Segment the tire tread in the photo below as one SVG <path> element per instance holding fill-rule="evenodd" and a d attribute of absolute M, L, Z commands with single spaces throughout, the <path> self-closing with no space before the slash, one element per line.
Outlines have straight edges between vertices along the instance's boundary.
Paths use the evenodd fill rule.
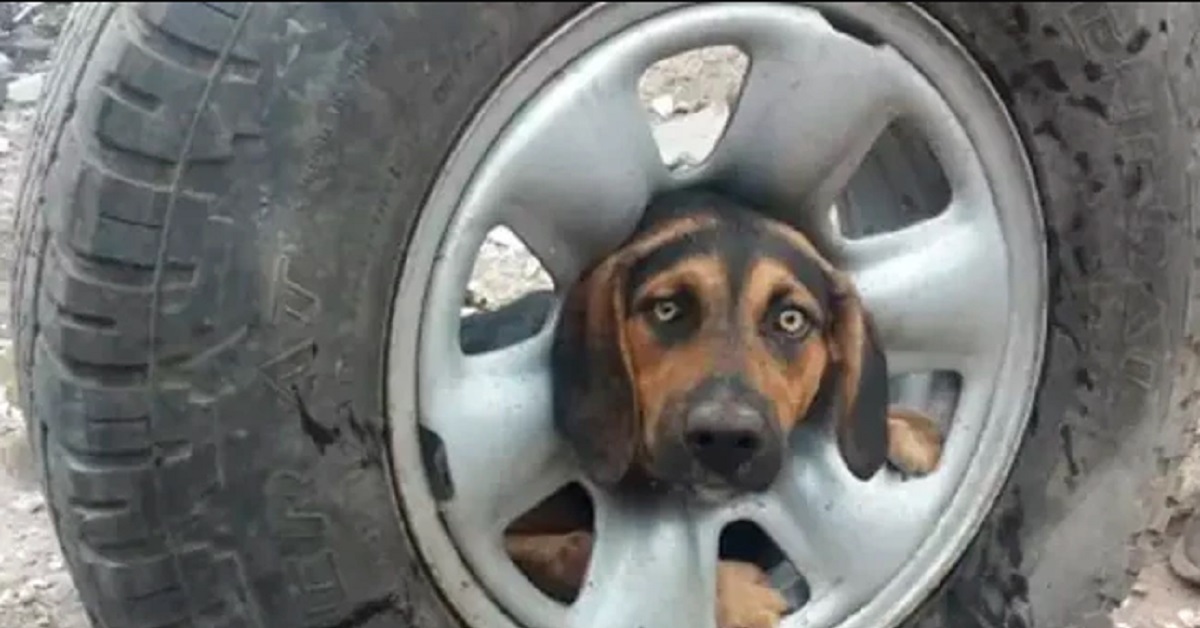
<path fill-rule="evenodd" d="M 72 11 L 34 129 L 35 148 L 27 158 L 18 206 L 19 258 L 13 283 L 24 403 L 41 464 L 52 514 L 86 608 L 96 625 L 127 628 L 256 625 L 238 578 L 212 576 L 229 572 L 229 557 L 205 531 L 195 535 L 191 518 L 204 515 L 205 498 L 221 475 L 211 446 L 212 426 L 198 424 L 205 413 L 169 411 L 191 403 L 189 387 L 153 371 L 206 356 L 228 333 L 190 308 L 219 272 L 200 263 L 211 205 L 240 146 L 234 139 L 254 130 L 240 125 L 258 67 L 251 53 L 236 46 L 223 53 L 246 6 L 239 3 L 84 5 Z M 181 141 L 190 127 L 196 130 L 190 146 Z M 172 206 L 174 225 L 165 215 Z"/>

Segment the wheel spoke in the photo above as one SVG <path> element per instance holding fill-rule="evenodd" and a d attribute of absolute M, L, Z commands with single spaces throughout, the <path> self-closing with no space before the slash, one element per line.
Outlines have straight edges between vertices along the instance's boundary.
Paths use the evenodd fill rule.
<path fill-rule="evenodd" d="M 844 187 L 887 124 L 902 111 L 920 79 L 892 48 L 868 45 L 831 27 L 816 11 L 781 11 L 749 44 L 752 61 L 744 89 L 726 133 L 715 150 L 712 162 L 713 173 L 764 205 L 804 214 L 787 217 L 812 223 L 815 216 L 823 220 L 837 193 Z"/>
<path fill-rule="evenodd" d="M 606 628 L 614 626 L 711 627 L 715 625 L 715 587 L 717 552 L 717 529 L 706 524 L 702 517 L 692 516 L 683 504 L 671 500 L 654 504 L 624 504 L 612 502 L 599 510 L 597 540 L 585 590 L 571 610 L 571 625 L 575 628 Z"/>
<path fill-rule="evenodd" d="M 518 232 L 560 285 L 569 283 L 583 266 L 610 250 L 632 231 L 652 193 L 668 177 L 648 120 L 635 92 L 641 60 L 624 54 L 620 41 L 602 46 L 582 59 L 549 86 L 510 124 L 471 198 L 478 203 L 500 203 L 500 215 Z"/>
<path fill-rule="evenodd" d="M 879 523 L 891 523 L 888 518 L 876 519 L 858 508 L 870 486 L 845 477 L 834 468 L 826 467 L 802 475 L 781 479 L 765 499 L 757 522 L 779 547 L 806 580 L 810 588 L 810 599 L 801 612 L 813 613 L 830 606 L 836 608 L 862 602 L 861 593 L 872 590 L 888 571 L 897 567 L 903 558 L 895 549 L 907 547 L 906 539 L 898 537 L 883 538 L 894 530 L 883 532 L 877 529 Z M 865 511 L 878 510 L 867 501 Z"/>
<path fill-rule="evenodd" d="M 794 503 L 800 497 L 795 491 L 781 492 L 777 489 L 774 497 L 765 501 L 758 522 L 776 543 L 787 559 L 805 579 L 813 596 L 819 596 L 846 579 L 852 552 L 840 545 L 837 538 L 829 539 L 829 527 L 813 520 L 821 517 L 822 509 L 815 509 L 811 513 L 807 507 Z"/>
<path fill-rule="evenodd" d="M 507 524 L 573 478 L 566 448 L 553 428 L 550 407 L 550 382 L 545 358 L 550 335 L 547 331 L 526 341 L 496 352 L 465 358 L 458 369 L 446 369 L 441 382 L 432 387 L 425 424 L 441 438 L 454 492 L 445 507 L 448 515 L 489 535 L 497 535 Z"/>
<path fill-rule="evenodd" d="M 895 232 L 840 244 L 836 257 L 851 272 L 876 325 L 894 372 L 964 368 L 982 352 L 995 347 L 994 335 L 1006 333 L 1008 303 L 1005 256 L 1002 239 L 989 211 L 968 211 L 953 205 L 947 212 L 935 218 Z"/>
<path fill-rule="evenodd" d="M 866 482 L 855 479 L 845 467 L 831 439 L 820 437 L 817 426 L 805 426 L 796 441 L 794 463 L 764 496 L 740 515 L 755 521 L 780 548 L 809 584 L 812 598 L 799 612 L 811 619 L 836 617 L 864 602 L 902 564 L 923 539 L 923 534 L 953 486 L 954 470 L 914 481 L 904 481 L 893 473 L 881 472 Z"/>

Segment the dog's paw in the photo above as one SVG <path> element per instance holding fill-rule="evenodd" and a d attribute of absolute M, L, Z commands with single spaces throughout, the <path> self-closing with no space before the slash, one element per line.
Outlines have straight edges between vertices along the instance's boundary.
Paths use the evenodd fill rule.
<path fill-rule="evenodd" d="M 585 578 L 592 549 L 592 534 L 584 530 L 561 534 L 529 535 L 512 534 L 505 537 L 506 550 L 517 566 L 536 587 L 551 597 L 560 601 L 569 602 L 575 598 Z"/>
<path fill-rule="evenodd" d="M 899 471 L 909 476 L 921 476 L 929 474 L 937 468 L 942 454 L 943 439 L 940 429 L 932 419 L 923 414 L 909 409 L 894 407 L 890 408 L 887 421 L 888 433 L 888 462 Z"/>
<path fill-rule="evenodd" d="M 787 601 L 769 582 L 766 574 L 757 565 L 736 561 L 721 561 L 718 568 L 717 593 L 717 628 L 776 628 L 787 608 Z"/>

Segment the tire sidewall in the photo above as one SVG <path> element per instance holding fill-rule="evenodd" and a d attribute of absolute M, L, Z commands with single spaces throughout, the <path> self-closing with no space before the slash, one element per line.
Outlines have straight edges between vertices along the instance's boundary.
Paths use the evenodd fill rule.
<path fill-rule="evenodd" d="M 1194 327 L 1191 305 L 1195 176 L 1191 172 L 1189 101 L 1180 97 L 1195 81 L 1185 59 L 1196 24 L 1195 12 L 1180 5 L 945 4 L 927 7 L 970 48 L 1006 101 L 1024 140 L 1039 182 L 1048 237 L 1051 286 L 1048 343 L 1038 398 L 1020 452 L 1002 494 L 969 551 L 914 626 L 1066 626 L 1101 618 L 1126 596 L 1168 502 L 1169 474 L 1192 441 L 1193 421 L 1181 400 L 1194 389 L 1192 352 L 1181 348 Z"/>
<path fill-rule="evenodd" d="M 460 624 L 429 579 L 399 516 L 388 457 L 384 367 L 392 299 L 422 202 L 456 138 L 505 72 L 577 7 L 571 4 L 265 4 L 254 5 L 238 43 L 262 61 L 254 89 L 263 131 L 260 157 L 240 171 L 225 200 L 238 232 L 233 273 L 244 287 L 247 334 L 206 368 L 190 376 L 206 387 L 227 391 L 211 406 L 228 441 L 223 520 L 208 525 L 228 525 L 251 591 L 240 591 L 230 582 L 228 594 L 254 600 L 260 623 L 273 626 L 332 625 L 451 627 Z"/>

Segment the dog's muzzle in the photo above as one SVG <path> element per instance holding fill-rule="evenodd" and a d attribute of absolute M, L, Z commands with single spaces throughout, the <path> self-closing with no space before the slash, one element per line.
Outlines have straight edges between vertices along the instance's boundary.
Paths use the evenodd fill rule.
<path fill-rule="evenodd" d="M 689 478 L 689 483 L 710 488 L 724 487 L 740 491 L 755 491 L 765 489 L 777 476 L 782 465 L 782 434 L 766 400 L 736 377 L 714 377 L 692 392 L 677 415 L 671 418 L 669 430 L 675 433 L 668 446 L 676 449 L 665 457 L 689 470 L 680 474 Z"/>
<path fill-rule="evenodd" d="M 692 456 L 706 469 L 726 478 L 736 477 L 758 454 L 764 447 L 764 429 L 765 420 L 757 410 L 736 401 L 707 401 L 695 407 L 688 413 L 684 439 Z"/>

